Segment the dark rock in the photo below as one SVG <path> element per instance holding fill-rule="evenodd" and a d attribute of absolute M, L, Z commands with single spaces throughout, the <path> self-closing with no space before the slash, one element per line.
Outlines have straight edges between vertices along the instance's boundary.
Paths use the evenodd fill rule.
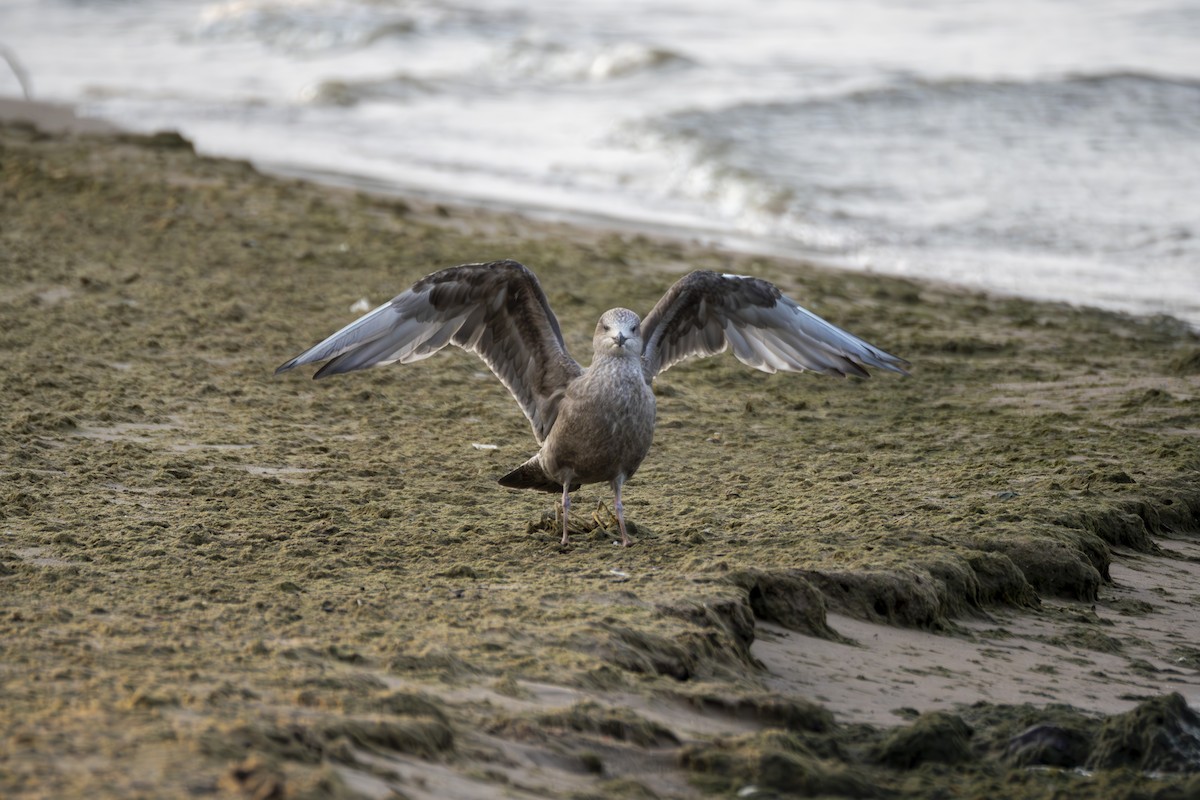
<path fill-rule="evenodd" d="M 1051 724 L 1037 724 L 1010 738 L 1004 756 L 1015 767 L 1047 766 L 1071 769 L 1081 766 L 1087 759 L 1091 744 L 1090 738 L 1083 730 Z"/>

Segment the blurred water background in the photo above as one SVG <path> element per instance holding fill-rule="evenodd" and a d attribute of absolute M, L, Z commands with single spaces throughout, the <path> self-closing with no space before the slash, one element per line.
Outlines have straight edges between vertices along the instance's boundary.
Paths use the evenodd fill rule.
<path fill-rule="evenodd" d="M 667 231 L 737 247 L 807 257 L 855 269 L 935 278 L 991 290 L 1145 313 L 1169 313 L 1200 326 L 1200 2 L 1180 0 L 637 0 L 567 4 L 558 0 L 0 0 L 0 40 L 25 68 L 36 99 L 76 104 L 82 112 L 140 131 L 176 128 L 208 154 L 248 158 L 263 169 L 363 187 L 521 209 L 548 216 Z M 19 96 L 22 88 L 11 70 L 0 62 L 0 95 Z M 521 254 L 463 253 L 466 260 Z"/>

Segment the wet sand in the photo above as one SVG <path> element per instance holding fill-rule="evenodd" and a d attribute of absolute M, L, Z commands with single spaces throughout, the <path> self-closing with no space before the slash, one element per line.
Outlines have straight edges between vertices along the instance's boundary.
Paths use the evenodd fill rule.
<path fill-rule="evenodd" d="M 515 797 L 874 796 L 1194 796 L 1200 788 L 1192 706 L 1200 702 L 1196 567 L 1200 560 L 1200 337 L 1180 324 L 976 293 L 491 212 L 377 197 L 262 176 L 245 164 L 197 157 L 179 137 L 54 133 L 11 123 L 0 128 L 0 338 L 6 363 L 0 477 L 1 796 Z M 707 268 L 761 275 L 828 319 L 914 363 L 913 377 L 861 381 L 756 373 L 726 357 L 677 366 L 657 384 L 661 415 L 655 446 L 625 495 L 635 547 L 620 549 L 604 508 L 564 552 L 546 523 L 551 497 L 502 489 L 494 480 L 535 452 L 526 420 L 482 364 L 462 353 L 317 382 L 273 368 L 354 317 L 356 301 L 382 302 L 434 268 L 501 257 L 519 258 L 539 274 L 573 352 L 584 356 L 596 316 L 615 304 L 645 310 L 687 269 Z M 576 509 L 606 500 L 602 487 L 584 487 Z"/>

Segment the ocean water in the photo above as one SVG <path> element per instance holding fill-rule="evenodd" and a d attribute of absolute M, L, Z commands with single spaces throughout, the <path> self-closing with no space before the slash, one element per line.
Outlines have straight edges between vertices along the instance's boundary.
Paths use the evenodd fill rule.
<path fill-rule="evenodd" d="M 0 43 L 24 68 L 36 99 L 66 102 L 135 130 L 177 129 L 206 153 L 250 159 L 265 169 L 388 191 L 413 192 L 558 216 L 668 231 L 733 246 L 813 258 L 850 269 L 936 278 L 1000 292 L 1179 317 L 1200 327 L 1200 0 L 791 0 L 620 0 L 604 3 L 364 0 L 0 0 Z M 0 95 L 20 96 L 21 87 L 8 65 L 0 60 Z M 464 252 L 463 261 L 498 255 Z"/>

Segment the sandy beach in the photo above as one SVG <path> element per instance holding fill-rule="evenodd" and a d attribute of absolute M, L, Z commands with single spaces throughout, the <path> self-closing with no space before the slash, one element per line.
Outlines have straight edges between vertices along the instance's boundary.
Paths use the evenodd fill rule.
<path fill-rule="evenodd" d="M 0 795 L 7 797 L 993 797 L 1200 797 L 1200 653 L 1200 335 L 1169 317 L 1141 318 L 746 255 L 645 235 L 557 224 L 499 212 L 370 195 L 262 175 L 246 163 L 202 158 L 178 135 L 133 136 L 75 119 L 66 108 L 0 103 L 0 340 L 5 358 L 0 475 Z M 678 277 L 697 267 L 762 276 L 826 319 L 912 362 L 912 375 L 853 380 L 755 373 L 728 356 L 680 365 L 659 379 L 656 444 L 624 495 L 634 547 L 619 549 L 605 487 L 584 487 L 574 505 L 589 522 L 561 550 L 550 496 L 502 489 L 495 480 L 536 451 L 526 419 L 482 363 L 461 352 L 316 382 L 274 368 L 355 317 L 359 300 L 375 306 L 441 266 L 514 257 L 538 273 L 573 354 L 585 357 L 596 317 L 612 305 L 646 311 Z"/>

